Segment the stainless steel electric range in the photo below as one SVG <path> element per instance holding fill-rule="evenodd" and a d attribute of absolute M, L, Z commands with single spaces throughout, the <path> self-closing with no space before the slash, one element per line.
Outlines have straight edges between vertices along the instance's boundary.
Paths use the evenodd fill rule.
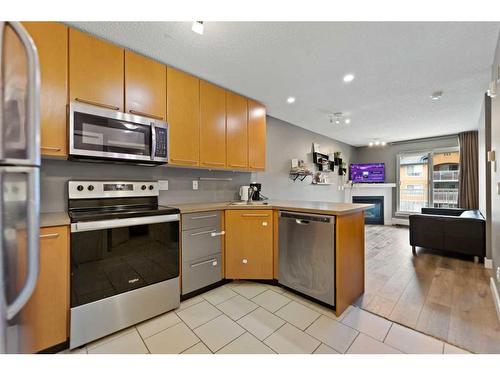
<path fill-rule="evenodd" d="M 71 309 L 70 348 L 74 348 L 180 306 L 179 276 L 179 210 L 158 205 L 159 188 L 157 181 L 68 181 L 68 208 L 71 221 Z"/>

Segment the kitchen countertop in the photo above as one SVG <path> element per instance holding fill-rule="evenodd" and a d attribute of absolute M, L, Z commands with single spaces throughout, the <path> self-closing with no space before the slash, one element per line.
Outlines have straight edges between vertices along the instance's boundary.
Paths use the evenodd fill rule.
<path fill-rule="evenodd" d="M 40 216 L 40 227 L 46 227 L 59 226 L 68 225 L 70 224 L 70 220 L 67 212 L 56 212 L 52 213 L 41 213 Z"/>
<path fill-rule="evenodd" d="M 293 201 L 281 200 L 270 200 L 265 204 L 253 204 L 231 205 L 231 202 L 205 203 L 172 204 L 171 206 L 180 209 L 182 214 L 214 210 L 237 209 L 274 209 L 325 215 L 343 215 L 361 211 L 371 208 L 373 204 L 357 204 L 347 203 L 325 202 Z"/>

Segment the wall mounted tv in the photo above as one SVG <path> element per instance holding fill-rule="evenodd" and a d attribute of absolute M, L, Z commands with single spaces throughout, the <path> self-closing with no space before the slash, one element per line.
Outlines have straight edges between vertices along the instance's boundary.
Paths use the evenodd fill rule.
<path fill-rule="evenodd" d="M 381 183 L 385 182 L 385 163 L 368 163 L 366 164 L 350 164 L 350 180 L 354 183 Z"/>

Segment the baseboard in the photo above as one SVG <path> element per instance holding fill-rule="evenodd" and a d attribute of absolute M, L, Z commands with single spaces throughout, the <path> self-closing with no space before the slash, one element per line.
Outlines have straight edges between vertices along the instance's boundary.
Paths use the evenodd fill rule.
<path fill-rule="evenodd" d="M 488 269 L 492 269 L 493 267 L 493 262 L 491 258 L 489 258 L 485 257 L 484 260 L 484 268 Z"/>
<path fill-rule="evenodd" d="M 392 225 L 400 225 L 409 226 L 409 220 L 406 218 L 394 218 L 393 216 L 392 221 Z"/>
<path fill-rule="evenodd" d="M 494 280 L 493 278 L 490 278 L 490 288 L 493 296 L 493 300 L 496 308 L 497 313 L 497 317 L 500 322 L 500 296 Z"/>

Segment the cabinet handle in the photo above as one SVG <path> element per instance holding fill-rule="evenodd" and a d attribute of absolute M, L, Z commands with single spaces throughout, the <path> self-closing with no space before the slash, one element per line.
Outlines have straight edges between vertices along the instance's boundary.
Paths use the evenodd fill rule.
<path fill-rule="evenodd" d="M 60 236 L 60 234 L 58 233 L 51 233 L 47 234 L 43 234 L 39 236 L 41 238 L 39 239 L 43 239 L 56 238 Z"/>
<path fill-rule="evenodd" d="M 269 215 L 267 214 L 242 214 L 243 217 L 269 217 Z"/>
<path fill-rule="evenodd" d="M 136 115 L 147 117 L 155 119 L 161 120 L 165 119 L 161 116 L 154 115 L 147 113 L 143 112 L 134 110 L 130 109 L 132 110 L 129 110 L 129 113 Z"/>
<path fill-rule="evenodd" d="M 209 231 L 205 231 L 189 234 L 192 236 L 197 236 L 206 234 L 210 234 L 211 233 L 213 237 L 214 232 L 216 231 L 214 230 L 207 230 Z"/>
<path fill-rule="evenodd" d="M 75 101 L 82 102 L 80 103 L 88 104 L 105 108 L 110 109 L 117 110 L 121 109 L 119 107 L 111 105 L 103 104 L 97 102 L 79 98 L 75 98 Z"/>
<path fill-rule="evenodd" d="M 247 264 L 248 262 L 249 261 L 245 258 L 243 258 L 242 261 L 243 264 Z"/>
<path fill-rule="evenodd" d="M 225 231 L 223 231 L 219 232 L 211 233 L 211 237 L 215 237 L 225 235 Z"/>
<path fill-rule="evenodd" d="M 53 147 L 45 146 L 41 146 L 41 149 L 44 150 L 59 151 L 63 150 L 62 149 L 61 147 Z"/>
<path fill-rule="evenodd" d="M 218 262 L 216 258 L 212 258 L 214 259 L 211 259 L 197 263 L 191 265 L 190 267 L 193 268 L 209 263 L 212 263 L 212 266 L 217 266 Z"/>
<path fill-rule="evenodd" d="M 217 215 L 215 214 L 211 215 L 207 215 L 203 216 L 192 217 L 190 218 L 191 220 L 204 219 L 215 217 L 217 217 Z"/>

